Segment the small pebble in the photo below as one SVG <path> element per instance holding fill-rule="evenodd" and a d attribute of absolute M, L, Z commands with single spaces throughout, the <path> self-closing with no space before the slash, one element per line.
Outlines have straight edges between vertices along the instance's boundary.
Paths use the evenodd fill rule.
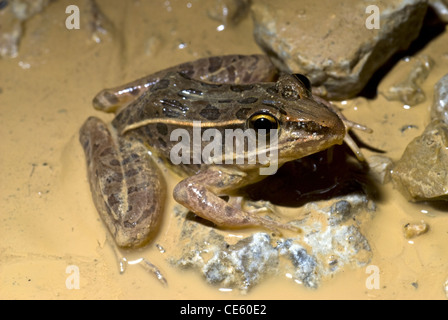
<path fill-rule="evenodd" d="M 408 223 L 403 226 L 403 232 L 406 239 L 410 239 L 418 236 L 427 232 L 429 228 L 429 226 L 423 221 L 419 223 Z"/>

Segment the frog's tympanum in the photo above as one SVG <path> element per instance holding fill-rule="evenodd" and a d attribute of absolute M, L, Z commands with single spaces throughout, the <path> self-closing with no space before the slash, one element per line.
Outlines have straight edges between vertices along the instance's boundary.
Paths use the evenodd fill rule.
<path fill-rule="evenodd" d="M 104 90 L 95 97 L 93 102 L 96 109 L 117 114 L 109 126 L 96 117 L 90 117 L 80 129 L 80 140 L 87 158 L 88 176 L 95 205 L 117 244 L 122 247 L 137 247 L 146 243 L 156 228 L 162 214 L 166 188 L 163 177 L 154 159 L 163 159 L 185 177 L 174 189 L 173 196 L 175 200 L 199 216 L 225 228 L 259 226 L 271 229 L 295 229 L 292 225 L 265 218 L 258 214 L 243 210 L 237 202 L 224 200 L 221 196 L 232 196 L 240 188 L 261 180 L 266 176 L 260 174 L 260 168 L 270 165 L 259 161 L 251 162 L 222 161 L 209 163 L 193 161 L 194 151 L 187 155 L 189 161 L 173 164 L 170 155 L 173 147 L 179 143 L 179 139 L 172 139 L 171 134 L 175 129 L 183 129 L 192 137 L 194 128 L 199 122 L 202 134 L 212 127 L 222 135 L 223 151 L 226 129 L 262 131 L 265 136 L 274 130 L 276 134 L 276 165 L 280 166 L 286 162 L 304 157 L 345 141 L 359 153 L 347 134 L 347 130 L 354 124 L 343 118 L 339 111 L 323 100 L 312 95 L 308 80 L 300 75 L 280 74 L 274 82 L 277 72 L 266 56 L 258 55 L 243 56 L 232 55 L 219 57 L 206 58 L 167 69 L 117 88 Z M 247 157 L 250 151 L 246 148 L 238 154 L 234 152 L 231 157 Z M 200 142 L 201 149 L 210 144 L 204 137 Z"/>

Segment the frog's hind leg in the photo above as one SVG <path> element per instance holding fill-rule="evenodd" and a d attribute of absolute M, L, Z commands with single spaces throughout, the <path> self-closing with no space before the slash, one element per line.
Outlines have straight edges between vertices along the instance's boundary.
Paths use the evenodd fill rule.
<path fill-rule="evenodd" d="M 87 161 L 88 177 L 95 206 L 101 218 L 108 228 L 118 247 L 138 247 L 147 243 L 154 234 L 161 219 L 166 189 L 163 177 L 155 164 L 148 154 L 146 148 L 140 143 L 125 137 L 114 137 L 113 130 L 109 130 L 104 122 L 97 118 L 91 116 L 80 129 L 80 141 L 84 149 Z M 146 259 L 142 259 L 141 264 L 147 270 L 152 272 L 165 285 L 166 281 L 158 269 Z M 120 271 L 124 271 L 127 264 L 126 259 L 120 258 Z M 119 258 L 118 249 L 114 246 L 115 252 Z"/>
<path fill-rule="evenodd" d="M 120 274 L 124 274 L 128 266 L 132 264 L 132 265 L 137 264 L 139 265 L 148 272 L 154 274 L 159 281 L 160 281 L 162 285 L 167 286 L 167 280 L 163 275 L 161 271 L 153 264 L 148 260 L 144 258 L 140 258 L 136 260 L 132 261 L 130 261 L 125 257 L 121 254 L 116 246 L 113 246 L 115 255 L 117 259 L 119 262 L 119 268 Z"/>
<path fill-rule="evenodd" d="M 162 213 L 164 200 L 166 191 L 163 177 L 156 165 L 148 154 L 146 148 L 139 142 L 126 137 L 114 137 L 113 130 L 109 130 L 104 122 L 97 118 L 91 116 L 80 129 L 80 140 L 85 152 L 87 163 L 88 176 L 94 203 L 102 219 L 113 236 L 118 246 L 123 247 L 136 247 L 144 245 L 154 233 L 158 226 Z"/>

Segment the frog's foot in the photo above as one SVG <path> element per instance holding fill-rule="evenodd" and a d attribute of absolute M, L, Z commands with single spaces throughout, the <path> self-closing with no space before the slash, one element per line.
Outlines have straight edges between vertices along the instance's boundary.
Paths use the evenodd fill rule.
<path fill-rule="evenodd" d="M 279 230 L 288 230 L 300 233 L 300 229 L 292 225 L 286 223 L 282 223 L 271 219 L 259 216 L 256 212 L 244 211 L 239 204 L 235 205 L 235 201 L 227 202 L 216 195 L 221 193 L 219 188 L 231 188 L 231 186 L 225 184 L 225 182 L 236 184 L 244 180 L 244 175 L 236 174 L 225 172 L 222 169 L 211 168 L 194 176 L 187 178 L 179 183 L 174 189 L 174 199 L 179 203 L 199 216 L 214 223 L 218 226 L 226 228 L 241 228 L 258 226 L 269 229 L 280 235 Z"/>
<path fill-rule="evenodd" d="M 144 245 L 154 233 L 157 228 L 163 209 L 165 190 L 164 180 L 162 175 L 142 144 L 127 137 L 117 137 L 113 135 L 113 130 L 109 130 L 104 122 L 97 118 L 91 117 L 85 122 L 80 131 L 80 140 L 86 155 L 88 176 L 94 203 L 99 214 L 119 247 L 136 247 Z"/>
<path fill-rule="evenodd" d="M 230 196 L 228 203 L 234 207 L 242 210 L 249 213 L 254 214 L 273 214 L 279 217 L 278 211 L 275 207 L 270 201 L 258 200 L 256 201 L 248 200 L 241 196 Z"/>
<path fill-rule="evenodd" d="M 142 258 L 132 261 L 128 261 L 128 259 L 121 255 L 121 254 L 118 249 L 114 244 L 113 246 L 115 255 L 119 262 L 119 268 L 120 274 L 124 274 L 128 266 L 131 265 L 137 264 L 144 268 L 146 271 L 156 276 L 156 278 L 163 284 L 161 285 L 167 286 L 167 281 L 166 279 L 158 268 L 148 260 L 144 258 Z"/>

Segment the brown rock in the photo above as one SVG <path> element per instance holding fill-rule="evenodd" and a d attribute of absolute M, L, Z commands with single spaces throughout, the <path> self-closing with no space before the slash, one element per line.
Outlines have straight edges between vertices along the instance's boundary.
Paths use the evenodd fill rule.
<path fill-rule="evenodd" d="M 427 9 L 427 1 L 415 0 L 406 1 L 400 0 L 376 2 L 379 13 L 380 28 L 368 28 L 372 12 L 366 13 L 368 3 L 356 0 L 348 1 L 325 0 L 308 2 L 283 0 L 272 1 L 266 0 L 253 0 L 252 10 L 255 26 L 254 34 L 256 40 L 265 51 L 272 56 L 278 67 L 287 72 L 302 73 L 308 76 L 314 86 L 321 86 L 319 91 L 331 99 L 346 99 L 354 96 L 362 90 L 374 72 L 396 52 L 407 48 L 418 35 Z"/>
<path fill-rule="evenodd" d="M 403 226 L 403 233 L 405 238 L 407 239 L 411 239 L 421 235 L 425 233 L 429 230 L 429 226 L 423 221 L 419 223 L 408 223 Z"/>
<path fill-rule="evenodd" d="M 435 200 L 444 200 L 448 199 L 448 125 L 438 119 L 429 124 L 422 135 L 410 142 L 401 158 L 392 171 L 392 179 L 395 187 L 399 190 L 411 201 Z"/>

